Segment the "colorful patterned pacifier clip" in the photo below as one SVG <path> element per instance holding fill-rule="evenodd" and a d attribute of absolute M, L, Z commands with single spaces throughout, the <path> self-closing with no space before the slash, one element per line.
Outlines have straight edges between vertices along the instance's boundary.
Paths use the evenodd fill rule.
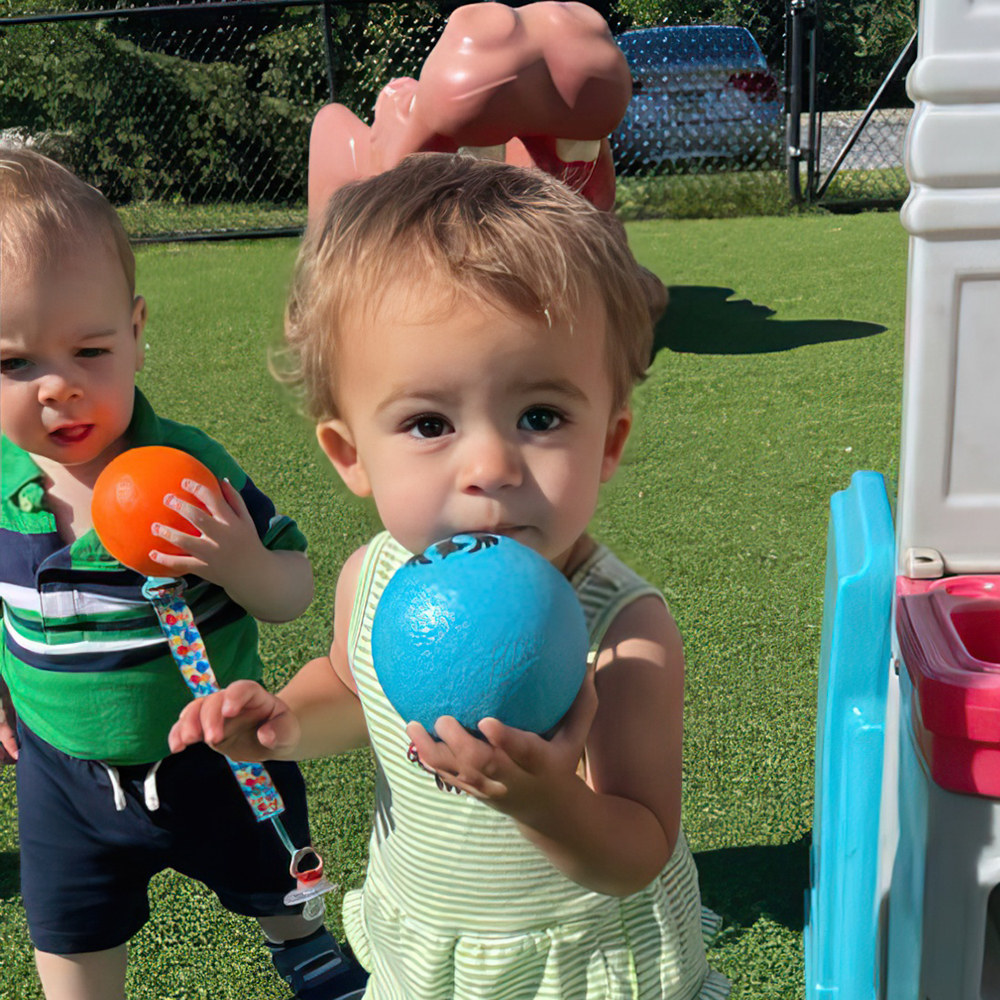
<path fill-rule="evenodd" d="M 270 820 L 291 858 L 290 873 L 298 885 L 284 897 L 286 905 L 306 904 L 308 918 L 323 911 L 321 895 L 337 887 L 324 878 L 322 859 L 312 847 L 296 848 L 279 818 L 285 806 L 264 765 L 257 762 L 239 762 L 225 757 L 257 821 Z M 142 589 L 143 595 L 151 602 L 174 659 L 184 679 L 195 698 L 201 698 L 220 690 L 191 610 L 183 596 L 185 582 L 177 579 L 149 577 Z M 315 864 L 301 868 L 306 859 L 315 859 Z"/>

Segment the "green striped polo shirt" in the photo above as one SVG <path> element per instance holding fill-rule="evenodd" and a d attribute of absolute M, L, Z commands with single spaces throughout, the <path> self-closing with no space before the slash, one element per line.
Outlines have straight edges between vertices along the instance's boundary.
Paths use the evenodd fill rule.
<path fill-rule="evenodd" d="M 68 546 L 59 536 L 54 517 L 46 507 L 42 472 L 28 453 L 2 437 L 2 492 L 0 512 L 0 595 L 3 611 L 3 641 L 0 645 L 0 669 L 22 722 L 40 737 L 68 755 L 122 765 L 152 762 L 168 755 L 168 731 L 191 695 L 175 664 L 151 606 L 140 590 L 145 578 L 114 560 L 91 529 Z M 194 427 L 158 417 L 137 388 L 133 417 L 126 435 L 131 446 L 166 445 L 186 451 L 204 463 L 218 478 L 227 477 L 244 499 L 263 543 L 270 549 L 305 550 L 306 541 L 293 520 L 280 514 L 220 444 Z M 214 584 L 189 575 L 185 595 L 203 637 L 211 663 L 221 686 L 240 678 L 261 679 L 257 622 Z"/>

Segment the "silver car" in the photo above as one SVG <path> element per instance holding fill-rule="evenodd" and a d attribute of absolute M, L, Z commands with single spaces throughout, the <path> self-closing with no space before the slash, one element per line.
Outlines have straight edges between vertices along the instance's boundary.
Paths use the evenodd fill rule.
<path fill-rule="evenodd" d="M 703 25 L 635 29 L 615 37 L 631 68 L 634 91 L 623 120 L 610 139 L 618 173 L 626 173 L 694 160 L 733 160 L 735 165 L 779 165 L 782 159 L 783 103 L 781 91 L 758 44 L 747 29 L 735 26 Z"/>

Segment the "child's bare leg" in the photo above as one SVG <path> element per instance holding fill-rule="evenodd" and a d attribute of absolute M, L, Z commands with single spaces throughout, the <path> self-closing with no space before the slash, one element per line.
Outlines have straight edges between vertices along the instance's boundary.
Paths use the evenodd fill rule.
<path fill-rule="evenodd" d="M 35 951 L 36 966 L 41 980 L 46 1000 L 124 1000 L 125 977 L 127 960 L 127 946 L 123 944 L 115 948 L 101 951 L 64 955 Z"/>

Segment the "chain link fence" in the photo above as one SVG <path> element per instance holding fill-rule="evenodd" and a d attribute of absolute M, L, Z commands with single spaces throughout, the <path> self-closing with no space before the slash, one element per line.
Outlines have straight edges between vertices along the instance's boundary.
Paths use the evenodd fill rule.
<path fill-rule="evenodd" d="M 137 239 L 297 233 L 305 222 L 309 128 L 317 109 L 333 99 L 370 123 L 377 93 L 395 76 L 416 76 L 457 3 L 308 0 L 238 0 L 156 3 L 108 9 L 97 0 L 0 0 L 0 132 L 39 144 L 103 190 L 120 209 L 130 231 Z M 594 0 L 615 32 L 633 70 L 634 98 L 612 141 L 619 176 L 618 211 L 624 217 L 758 214 L 784 210 L 792 200 L 881 201 L 906 195 L 900 151 L 908 114 L 901 82 L 883 84 L 885 54 L 909 29 L 912 0 L 886 0 L 866 19 L 846 1 L 788 0 L 787 11 L 752 0 L 719 0 L 699 5 L 683 0 Z M 864 34 L 870 47 L 873 22 L 888 37 L 866 61 L 857 39 Z M 841 143 L 860 131 L 843 157 Z M 877 88 L 879 106 L 865 109 Z"/>
<path fill-rule="evenodd" d="M 789 184 L 794 200 L 819 202 L 828 207 L 899 206 L 909 190 L 903 163 L 903 145 L 913 106 L 905 91 L 905 77 L 916 56 L 917 0 L 886 0 L 878 4 L 858 4 L 850 8 L 819 0 L 789 0 Z"/>
<path fill-rule="evenodd" d="M 441 31 L 446 16 L 432 3 L 324 3 L 319 0 L 273 0 L 272 1 L 178 4 L 113 10 L 29 11 L 20 3 L 17 15 L 0 18 L 0 130 L 40 146 L 95 184 L 120 208 L 131 233 L 140 238 L 164 234 L 297 233 L 305 219 L 309 127 L 317 110 L 334 97 L 368 119 L 378 90 L 392 77 L 415 74 Z"/>

